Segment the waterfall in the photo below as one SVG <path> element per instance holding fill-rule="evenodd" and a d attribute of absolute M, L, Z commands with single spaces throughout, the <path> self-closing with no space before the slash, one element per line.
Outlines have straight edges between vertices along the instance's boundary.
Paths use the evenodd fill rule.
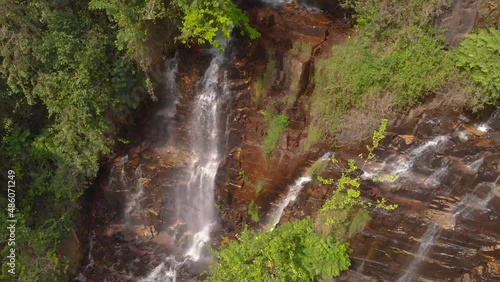
<path fill-rule="evenodd" d="M 188 147 L 191 156 L 190 163 L 187 169 L 187 183 L 175 187 L 175 225 L 185 225 L 187 229 L 182 232 L 188 239 L 187 245 L 177 242 L 181 248 L 185 251 L 183 259 L 179 261 L 173 255 L 167 258 L 150 272 L 148 276 L 142 279 L 143 282 L 162 281 L 175 282 L 178 278 L 179 270 L 187 261 L 198 261 L 204 259 L 203 248 L 210 239 L 210 235 L 217 223 L 217 217 L 214 194 L 215 184 L 215 177 L 220 163 L 225 153 L 225 135 L 222 129 L 225 125 L 223 116 L 224 108 L 228 96 L 226 76 L 221 74 L 222 67 L 226 60 L 222 52 L 214 48 L 210 51 L 214 56 L 209 66 L 200 80 L 198 93 L 193 102 L 191 114 L 186 130 L 189 142 Z M 166 77 L 175 81 L 175 74 Z"/>
<path fill-rule="evenodd" d="M 403 177 L 412 177 L 412 169 L 416 161 L 425 156 L 433 153 L 440 149 L 440 146 L 444 143 L 449 140 L 449 136 L 445 135 L 441 135 L 411 149 L 405 154 L 396 154 L 391 156 L 377 167 L 370 166 L 366 169 L 361 177 L 363 179 L 372 179 L 376 177 L 380 177 L 394 175 L 397 179 Z M 447 166 L 446 166 L 439 169 L 427 182 L 434 185 L 436 179 L 445 176 L 447 172 Z"/>
<path fill-rule="evenodd" d="M 144 179 L 142 178 L 143 174 L 142 169 L 140 164 L 136 169 L 134 173 L 134 177 L 135 181 L 134 185 L 130 188 L 130 192 L 128 195 L 128 200 L 125 209 L 124 213 L 127 224 L 133 223 L 134 219 L 140 220 L 140 214 L 142 210 L 141 205 L 141 201 L 145 198 L 144 191 L 144 187 L 143 183 Z M 121 177 L 122 184 L 123 184 L 125 188 L 127 184 L 125 178 L 124 168 L 122 166 Z"/>
<path fill-rule="evenodd" d="M 416 273 L 421 262 L 421 259 L 427 255 L 434 243 L 434 242 L 439 234 L 440 229 L 438 225 L 432 224 L 423 235 L 420 240 L 420 245 L 418 250 L 415 255 L 415 257 L 407 268 L 403 276 L 401 276 L 396 282 L 408 282 L 413 280 Z"/>
<path fill-rule="evenodd" d="M 462 200 L 457 203 L 451 212 L 451 217 L 456 218 L 462 215 L 466 215 L 474 210 L 481 209 L 485 209 L 491 200 L 493 199 L 496 186 L 500 179 L 500 175 L 494 182 L 482 182 L 475 186 L 473 190 L 465 196 Z M 401 282 L 405 282 L 414 281 L 415 277 L 418 272 L 418 269 L 422 259 L 426 257 L 439 236 L 441 229 L 438 224 L 432 224 L 423 235 L 420 240 L 420 244 L 414 258 L 406 269 L 405 273 L 396 281 Z M 487 191 L 483 191 L 486 195 L 482 197 L 475 195 L 482 187 L 486 187 Z"/>
<path fill-rule="evenodd" d="M 276 208 L 269 217 L 270 219 L 269 226 L 270 230 L 273 230 L 279 222 L 283 213 L 285 208 L 288 206 L 291 201 L 295 201 L 298 195 L 304 186 L 312 180 L 309 176 L 303 176 L 298 178 L 290 188 L 285 198 L 282 199 Z"/>
<path fill-rule="evenodd" d="M 271 232 L 276 226 L 278 224 L 285 209 L 289 204 L 290 202 L 295 201 L 300 192 L 306 184 L 312 180 L 311 176 L 305 175 L 300 177 L 291 185 L 289 190 L 286 196 L 281 200 L 277 206 L 271 213 L 269 216 L 268 225 Z M 330 160 L 332 153 L 328 152 L 316 161 L 313 165 L 317 163 L 328 161 Z"/>
<path fill-rule="evenodd" d="M 195 157 L 190 167 L 190 179 L 187 189 L 187 205 L 189 209 L 185 210 L 181 216 L 187 224 L 188 228 L 194 235 L 187 254 L 192 260 L 199 260 L 203 246 L 210 239 L 209 235 L 213 225 L 216 223 L 216 214 L 214 196 L 214 182 L 217 170 L 222 158 L 222 153 L 219 147 L 221 140 L 220 123 L 221 103 L 225 100 L 221 96 L 225 94 L 219 91 L 219 79 L 220 69 L 225 59 L 224 55 L 219 51 L 214 49 L 214 57 L 203 77 L 201 81 L 202 88 L 201 92 L 195 100 L 193 112 L 189 126 L 191 153 Z"/>

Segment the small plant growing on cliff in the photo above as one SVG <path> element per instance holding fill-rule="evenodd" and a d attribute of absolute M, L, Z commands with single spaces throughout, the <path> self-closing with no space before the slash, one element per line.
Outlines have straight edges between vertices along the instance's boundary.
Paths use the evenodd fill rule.
<path fill-rule="evenodd" d="M 318 181 L 325 185 L 331 185 L 336 183 L 336 188 L 331 197 L 325 203 L 321 209 L 316 221 L 316 226 L 319 232 L 325 234 L 332 234 L 338 238 L 348 238 L 361 231 L 370 219 L 367 209 L 375 205 L 370 201 L 361 198 L 361 193 L 359 189 L 361 182 L 359 176 L 352 176 L 359 169 L 355 159 L 349 159 L 346 166 L 336 159 L 332 157 L 332 162 L 339 167 L 342 171 L 340 178 L 336 180 L 318 177 Z M 374 131 L 371 146 L 366 146 L 367 150 L 367 154 L 360 154 L 359 159 L 363 162 L 363 166 L 376 158 L 374 150 L 379 147 L 380 141 L 384 138 L 384 134 L 387 126 L 387 120 L 384 118 L 379 129 Z M 385 198 L 377 199 L 375 207 L 387 210 L 394 210 L 398 206 L 394 204 L 387 204 Z M 378 181 L 385 181 L 382 177 Z"/>
<path fill-rule="evenodd" d="M 250 216 L 253 222 L 259 222 L 260 218 L 259 217 L 258 208 L 257 204 L 253 201 L 251 201 L 248 207 L 248 213 Z"/>
<path fill-rule="evenodd" d="M 264 182 L 260 180 L 256 183 L 255 190 L 256 196 L 257 198 L 262 191 L 263 191 L 264 187 Z"/>
<path fill-rule="evenodd" d="M 275 114 L 269 111 L 262 111 L 267 130 L 266 135 L 263 142 L 263 148 L 264 156 L 267 158 L 271 157 L 277 148 L 278 147 L 281 134 L 285 132 L 289 125 L 289 120 L 287 114 Z"/>

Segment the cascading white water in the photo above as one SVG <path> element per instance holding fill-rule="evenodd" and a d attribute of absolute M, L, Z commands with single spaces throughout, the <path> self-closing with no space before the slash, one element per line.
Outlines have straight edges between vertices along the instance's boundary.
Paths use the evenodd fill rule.
<path fill-rule="evenodd" d="M 262 3 L 272 7 L 279 7 L 284 5 L 288 3 L 297 3 L 304 7 L 308 12 L 313 13 L 317 13 L 321 11 L 321 10 L 316 7 L 314 7 L 313 2 L 314 1 L 302 0 L 261 0 Z"/>
<path fill-rule="evenodd" d="M 485 209 L 489 203 L 495 195 L 495 190 L 496 186 L 500 180 L 500 175 L 495 181 L 491 182 L 482 182 L 476 185 L 471 193 L 468 193 L 461 201 L 457 203 L 452 211 L 452 214 L 455 218 L 461 215 L 466 215 L 471 212 L 475 210 L 481 209 Z M 480 196 L 476 195 L 479 189 L 487 190 L 486 191 L 482 191 L 485 196 Z"/>
<path fill-rule="evenodd" d="M 305 184 L 309 183 L 312 179 L 308 176 L 303 176 L 298 178 L 290 188 L 285 198 L 282 199 L 274 211 L 270 214 L 269 218 L 270 218 L 268 226 L 271 231 L 276 227 L 280 220 L 284 210 L 288 205 L 291 201 L 295 201 L 299 193 L 305 185 Z"/>
<path fill-rule="evenodd" d="M 175 257 L 170 257 L 151 271 L 149 275 L 140 281 L 147 282 L 176 282 L 179 268 L 188 261 L 197 261 L 203 258 L 203 247 L 210 239 L 210 234 L 217 222 L 214 194 L 216 173 L 224 153 L 223 149 L 224 145 L 223 139 L 224 135 L 221 131 L 222 107 L 226 101 L 227 87 L 226 75 L 221 75 L 221 68 L 225 61 L 225 55 L 214 47 L 211 51 L 214 56 L 208 68 L 200 81 L 200 90 L 194 102 L 189 123 L 186 130 L 189 134 L 189 148 L 192 158 L 188 170 L 188 182 L 184 185 L 177 185 L 175 196 L 176 224 L 186 224 L 187 230 L 183 232 L 189 239 L 183 261 L 176 261 Z M 221 76 L 223 80 L 219 81 Z"/>
<path fill-rule="evenodd" d="M 94 266 L 95 262 L 92 253 L 95 243 L 95 232 L 93 229 L 90 233 L 89 238 L 89 248 L 87 258 L 88 260 L 88 264 L 83 267 L 82 271 L 85 271 L 90 268 Z M 87 278 L 84 276 L 82 272 L 81 272 L 73 279 L 76 281 L 83 282 L 87 282 Z"/>
<path fill-rule="evenodd" d="M 422 258 L 426 256 L 430 250 L 434 243 L 441 229 L 438 225 L 432 224 L 423 235 L 420 240 L 420 245 L 418 250 L 415 255 L 415 257 L 407 268 L 403 276 L 402 275 L 396 282 L 408 282 L 413 281 L 415 275 L 421 262 Z"/>
<path fill-rule="evenodd" d="M 285 198 L 282 199 L 277 206 L 271 213 L 268 218 L 269 218 L 267 226 L 272 231 L 276 226 L 278 224 L 285 209 L 289 204 L 290 202 L 295 201 L 300 192 L 306 184 L 312 180 L 310 176 L 305 175 L 298 178 L 290 188 Z M 314 163 L 329 161 L 330 159 L 332 154 L 333 153 L 329 152 L 325 154 Z"/>
<path fill-rule="evenodd" d="M 192 155 L 195 157 L 190 168 L 190 179 L 187 189 L 189 210 L 185 210 L 181 216 L 187 224 L 189 230 L 194 234 L 187 256 L 196 261 L 200 258 L 203 246 L 210 238 L 210 232 L 213 226 L 216 222 L 216 214 L 214 196 L 214 182 L 218 167 L 222 159 L 222 155 L 219 146 L 221 135 L 220 125 L 221 103 L 224 100 L 219 96 L 226 94 L 219 91 L 219 77 L 220 69 L 225 59 L 224 54 L 214 48 L 213 50 L 215 56 L 210 64 L 201 81 L 202 90 L 196 99 L 194 104 L 193 115 L 189 127 Z"/>
<path fill-rule="evenodd" d="M 451 216 L 454 219 L 462 215 L 466 215 L 474 210 L 487 208 L 487 206 L 494 196 L 496 186 L 500 179 L 500 175 L 494 182 L 482 182 L 475 186 L 473 190 L 465 196 L 462 200 L 457 203 L 451 212 Z M 421 260 L 426 257 L 439 236 L 441 229 L 438 224 L 432 224 L 430 226 L 420 239 L 420 243 L 419 248 L 410 264 L 406 269 L 405 273 L 396 281 L 400 282 L 410 282 L 415 280 Z M 486 195 L 482 197 L 475 195 L 478 190 L 484 187 L 487 187 Z"/>
<path fill-rule="evenodd" d="M 417 160 L 427 153 L 432 153 L 439 148 L 440 145 L 447 141 L 449 137 L 445 135 L 440 135 L 427 142 L 412 149 L 405 155 L 396 154 L 390 157 L 383 163 L 376 167 L 374 166 L 370 166 L 371 169 L 366 169 L 361 177 L 363 179 L 371 179 L 377 177 L 382 177 L 391 175 L 396 176 L 396 179 L 407 175 L 410 171 L 415 161 Z M 446 170 L 439 169 L 434 177 L 446 175 Z M 435 183 L 431 181 L 430 183 Z"/>
<path fill-rule="evenodd" d="M 163 282 L 177 282 L 177 276 L 178 268 L 184 264 L 185 260 L 181 262 L 176 261 L 174 256 L 169 257 L 163 262 L 154 269 L 151 272 L 148 276 L 140 280 L 140 282 L 150 282 L 154 281 Z"/>
<path fill-rule="evenodd" d="M 176 79 L 180 58 L 179 52 L 176 52 L 175 56 L 167 61 L 166 66 L 166 71 L 164 76 L 164 80 L 163 99 L 162 98 L 163 107 L 156 114 L 153 121 L 159 133 L 157 143 L 172 144 L 174 137 L 178 126 L 175 119 L 180 98 L 179 91 L 177 87 Z"/>
<path fill-rule="evenodd" d="M 167 105 L 163 110 L 159 111 L 159 114 L 163 115 L 168 118 L 172 118 L 176 115 L 177 111 L 177 106 L 179 102 L 179 93 L 177 88 L 176 77 L 178 70 L 179 63 L 180 59 L 178 51 L 177 51 L 172 59 L 168 60 L 167 65 L 167 69 L 165 77 L 165 87 L 167 99 L 166 100 Z"/>
<path fill-rule="evenodd" d="M 130 192 L 128 195 L 128 200 L 125 209 L 124 213 L 127 224 L 133 224 L 134 217 L 139 217 L 142 209 L 141 202 L 144 198 L 144 187 L 143 183 L 144 179 L 142 177 L 143 171 L 140 164 L 135 170 L 134 175 L 135 183 L 130 188 Z M 121 181 L 125 188 L 127 184 L 125 177 L 124 168 L 122 167 Z"/>

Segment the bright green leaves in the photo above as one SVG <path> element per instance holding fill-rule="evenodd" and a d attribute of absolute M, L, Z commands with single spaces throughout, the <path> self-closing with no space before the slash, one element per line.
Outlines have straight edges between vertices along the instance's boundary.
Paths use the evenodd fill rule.
<path fill-rule="evenodd" d="M 461 44 L 456 57 L 456 65 L 462 69 L 465 74 L 470 76 L 474 82 L 481 86 L 482 89 L 487 97 L 487 102 L 496 105 L 500 104 L 500 30 L 495 28 L 481 30 L 476 34 L 471 34 L 467 36 Z"/>
<path fill-rule="evenodd" d="M 220 49 L 223 49 L 223 40 L 230 38 L 233 28 L 240 28 L 242 34 L 246 34 L 253 39 L 258 37 L 259 33 L 249 25 L 249 20 L 239 8 L 230 0 L 213 0 L 207 1 L 197 0 L 193 1 L 183 0 L 176 0 L 168 2 L 157 0 L 121 1 L 117 0 L 106 1 L 101 0 L 91 0 L 89 4 L 90 8 L 104 10 L 119 28 L 116 44 L 120 50 L 127 49 L 129 53 L 144 68 L 149 67 L 153 58 L 150 57 L 153 50 L 148 49 L 150 45 L 155 45 L 159 40 L 161 36 L 156 35 L 158 32 L 154 26 L 161 23 L 166 27 L 165 31 L 168 42 L 163 42 L 167 45 L 173 45 L 174 38 L 184 44 L 200 44 L 209 43 Z M 164 46 L 157 46 L 157 48 L 164 48 Z"/>
<path fill-rule="evenodd" d="M 346 270 L 350 265 L 347 245 L 336 240 L 332 237 L 325 237 L 315 232 L 311 219 L 304 219 L 281 225 L 272 232 L 258 232 L 245 229 L 239 236 L 239 240 L 231 241 L 222 249 L 214 252 L 214 259 L 211 264 L 209 280 L 218 282 L 229 281 L 310 281 L 322 278 L 331 278 L 339 275 L 341 271 Z"/>
<path fill-rule="evenodd" d="M 259 34 L 256 30 L 250 27 L 248 18 L 243 13 L 231 0 L 211 0 L 207 1 L 197 0 L 191 1 L 181 0 L 177 0 L 176 3 L 184 13 L 182 21 L 181 34 L 177 39 L 186 44 L 195 43 L 200 44 L 209 43 L 220 49 L 223 49 L 223 39 L 217 37 L 220 33 L 224 38 L 229 39 L 233 28 L 240 28 L 242 34 L 246 34 L 252 39 L 258 38 Z"/>
<path fill-rule="evenodd" d="M 372 160 L 377 156 L 374 154 L 374 150 L 379 147 L 380 141 L 385 137 L 385 133 L 387 126 L 388 120 L 383 118 L 380 126 L 378 130 L 374 130 L 372 138 L 372 146 L 367 145 L 366 147 L 368 151 L 368 155 L 366 157 L 367 160 Z M 361 153 L 360 158 L 363 158 L 363 155 Z"/>
<path fill-rule="evenodd" d="M 358 170 L 355 159 L 349 159 L 346 166 L 336 159 L 332 157 L 332 163 L 342 170 L 341 176 L 336 181 L 336 187 L 331 196 L 323 205 L 316 221 L 316 225 L 322 234 L 329 234 L 333 233 L 337 238 L 342 239 L 348 238 L 364 228 L 369 219 L 368 208 L 373 206 L 373 202 L 361 198 L 361 192 L 359 188 L 361 184 L 361 179 L 357 176 L 353 176 L 353 173 Z M 358 161 L 367 164 L 376 157 L 374 150 L 379 147 L 381 141 L 384 137 L 388 121 L 383 119 L 379 129 L 374 131 L 372 139 L 372 146 L 367 146 L 368 152 L 366 155 L 360 153 Z M 389 205 L 384 198 L 378 199 L 376 207 L 387 210 L 393 210 L 397 208 L 396 204 Z M 334 179 L 324 179 L 318 176 L 318 181 L 325 185 L 332 185 L 335 181 Z"/>

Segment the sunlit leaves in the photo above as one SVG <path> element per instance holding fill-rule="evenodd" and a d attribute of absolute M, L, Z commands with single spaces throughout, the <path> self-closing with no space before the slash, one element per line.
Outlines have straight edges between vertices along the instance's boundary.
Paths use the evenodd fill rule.
<path fill-rule="evenodd" d="M 361 192 L 359 188 L 361 184 L 361 179 L 357 176 L 353 176 L 353 173 L 359 169 L 355 159 L 349 159 L 346 166 L 332 157 L 332 162 L 342 171 L 341 175 L 337 180 L 331 179 L 324 179 L 318 176 L 318 181 L 325 185 L 329 185 L 336 184 L 332 195 L 324 204 L 320 211 L 318 223 L 320 229 L 329 228 L 323 225 L 332 226 L 333 230 L 339 226 L 350 226 L 352 219 L 350 213 L 353 211 L 365 210 L 374 204 L 370 201 L 361 198 Z M 385 136 L 388 121 L 383 119 L 378 130 L 374 131 L 371 145 L 366 146 L 368 151 L 366 155 L 360 153 L 357 160 L 364 164 L 368 163 L 376 157 L 374 150 L 379 147 L 381 141 Z M 384 198 L 378 199 L 376 207 L 387 210 L 393 210 L 397 208 L 397 204 L 386 204 L 386 200 Z M 337 236 L 343 237 L 346 234 L 352 234 L 353 230 L 357 230 L 357 228 L 344 228 L 343 232 L 336 231 Z M 386 178 L 382 177 L 376 179 L 381 182 L 387 179 L 394 179 L 391 177 Z"/>
<path fill-rule="evenodd" d="M 231 241 L 219 251 L 214 251 L 214 259 L 211 263 L 209 281 L 215 281 L 219 282 L 228 281 L 307 281 L 338 276 L 340 272 L 348 268 L 350 264 L 347 245 L 331 237 L 325 237 L 315 232 L 311 219 L 304 219 L 281 225 L 272 232 L 259 232 L 246 229 L 238 236 L 238 240 Z"/>
<path fill-rule="evenodd" d="M 181 34 L 177 39 L 186 44 L 193 43 L 202 44 L 207 42 L 220 49 L 223 49 L 222 39 L 217 37 L 219 34 L 228 39 L 233 28 L 240 28 L 242 33 L 247 35 L 253 39 L 259 36 L 259 33 L 254 29 L 250 27 L 248 18 L 243 13 L 231 0 L 225 0 L 219 1 L 215 0 L 205 1 L 197 0 L 193 1 L 177 0 L 176 2 L 184 13 L 181 30 Z"/>

